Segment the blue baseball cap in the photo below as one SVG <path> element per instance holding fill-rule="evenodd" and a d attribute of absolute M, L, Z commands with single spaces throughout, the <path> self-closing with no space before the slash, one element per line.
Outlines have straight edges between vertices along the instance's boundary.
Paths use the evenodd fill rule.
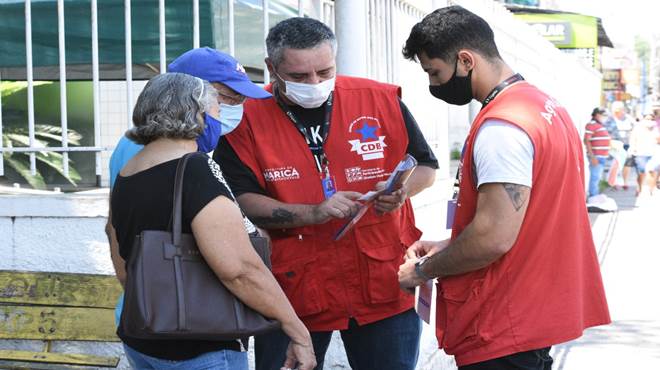
<path fill-rule="evenodd" d="M 188 74 L 211 82 L 218 82 L 226 85 L 238 93 L 250 98 L 263 99 L 271 97 L 271 94 L 255 84 L 249 79 L 242 65 L 230 55 L 208 47 L 203 47 L 190 50 L 181 55 L 169 64 L 168 68 L 168 72 L 175 72 Z"/>

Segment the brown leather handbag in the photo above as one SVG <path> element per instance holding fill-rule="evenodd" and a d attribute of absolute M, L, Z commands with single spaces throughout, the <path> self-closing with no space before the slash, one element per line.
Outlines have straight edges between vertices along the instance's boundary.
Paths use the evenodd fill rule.
<path fill-rule="evenodd" d="M 125 335 L 142 339 L 228 340 L 241 339 L 267 332 L 280 327 L 280 323 L 265 317 L 244 304 L 226 288 L 207 264 L 197 246 L 193 235 L 181 233 L 182 213 L 182 193 L 184 173 L 187 161 L 194 152 L 182 157 L 177 166 L 174 190 L 174 198 L 172 222 L 172 231 L 146 230 L 136 237 L 127 265 L 127 276 L 125 290 L 125 300 L 121 321 L 122 330 Z M 270 251 L 267 239 L 260 236 L 251 236 L 252 245 L 266 264 L 270 267 Z"/>

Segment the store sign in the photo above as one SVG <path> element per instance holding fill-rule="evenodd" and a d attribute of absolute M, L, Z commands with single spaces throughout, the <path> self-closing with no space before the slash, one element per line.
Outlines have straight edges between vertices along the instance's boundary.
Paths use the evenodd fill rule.
<path fill-rule="evenodd" d="M 570 22 L 540 22 L 538 23 L 529 23 L 539 34 L 549 41 L 556 45 L 570 45 L 572 42 L 572 27 Z"/>
<path fill-rule="evenodd" d="M 602 72 L 603 79 L 602 82 L 602 91 L 619 91 L 623 90 L 623 86 L 621 82 L 622 71 L 619 69 L 604 69 Z"/>

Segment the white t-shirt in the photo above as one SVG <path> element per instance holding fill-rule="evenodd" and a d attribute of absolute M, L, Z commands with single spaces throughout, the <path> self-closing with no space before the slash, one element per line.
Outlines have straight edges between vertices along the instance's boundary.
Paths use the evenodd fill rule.
<path fill-rule="evenodd" d="M 532 187 L 532 179 L 534 148 L 531 139 L 522 129 L 512 124 L 498 120 L 487 120 L 479 129 L 474 145 L 473 158 L 475 168 L 477 187 L 487 183 L 509 183 Z"/>

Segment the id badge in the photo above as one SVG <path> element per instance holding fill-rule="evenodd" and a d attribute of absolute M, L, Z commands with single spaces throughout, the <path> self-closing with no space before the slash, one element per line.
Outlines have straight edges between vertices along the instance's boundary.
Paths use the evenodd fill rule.
<path fill-rule="evenodd" d="M 336 189 L 334 179 L 329 176 L 322 179 L 321 182 L 325 198 L 327 199 L 329 198 L 336 193 Z"/>
<path fill-rule="evenodd" d="M 452 229 L 454 221 L 455 214 L 457 206 L 457 200 L 455 199 L 451 199 L 447 201 L 446 229 Z"/>

